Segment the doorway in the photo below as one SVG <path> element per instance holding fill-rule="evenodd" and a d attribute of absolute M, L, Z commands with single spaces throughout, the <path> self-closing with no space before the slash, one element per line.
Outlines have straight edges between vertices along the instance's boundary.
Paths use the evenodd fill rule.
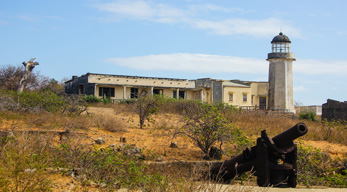
<path fill-rule="evenodd" d="M 266 101 L 266 97 L 259 97 L 259 106 L 260 110 L 266 110 L 266 105 L 267 107 Z"/>

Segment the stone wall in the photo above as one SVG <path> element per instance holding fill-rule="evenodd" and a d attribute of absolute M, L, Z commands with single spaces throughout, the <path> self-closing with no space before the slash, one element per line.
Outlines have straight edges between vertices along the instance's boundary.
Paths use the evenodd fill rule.
<path fill-rule="evenodd" d="M 326 119 L 325 118 L 330 121 L 333 120 L 343 120 L 347 121 L 347 101 L 341 102 L 334 100 L 328 99 L 326 103 L 322 105 L 322 119 Z"/>
<path fill-rule="evenodd" d="M 301 106 L 295 107 L 296 113 L 297 114 L 309 112 L 313 112 L 317 115 L 322 115 L 322 106 L 320 105 L 313 105 L 311 106 Z"/>

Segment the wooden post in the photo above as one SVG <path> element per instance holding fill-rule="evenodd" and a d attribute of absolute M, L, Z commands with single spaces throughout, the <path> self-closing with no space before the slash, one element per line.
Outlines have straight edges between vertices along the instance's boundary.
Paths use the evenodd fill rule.
<path fill-rule="evenodd" d="M 29 76 L 36 65 L 40 65 L 39 64 L 38 62 L 34 62 L 35 58 L 32 58 L 32 59 L 27 62 L 29 63 L 24 62 L 21 64 L 23 64 L 25 68 L 25 72 L 19 83 L 18 90 L 19 93 L 21 94 L 23 92 L 24 88 L 26 82 L 29 77 Z"/>

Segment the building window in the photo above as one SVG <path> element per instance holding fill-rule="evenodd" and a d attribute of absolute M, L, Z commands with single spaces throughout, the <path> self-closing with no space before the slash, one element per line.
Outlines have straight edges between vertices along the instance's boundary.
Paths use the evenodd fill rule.
<path fill-rule="evenodd" d="M 105 98 L 115 97 L 115 90 L 114 88 L 106 87 L 99 87 L 99 96 Z"/>
<path fill-rule="evenodd" d="M 186 97 L 186 91 L 179 91 L 179 98 L 181 99 L 185 99 Z"/>
<path fill-rule="evenodd" d="M 247 94 L 243 94 L 243 102 L 247 102 Z"/>
<path fill-rule="evenodd" d="M 84 87 L 84 85 L 79 85 L 79 94 L 85 94 Z"/>
<path fill-rule="evenodd" d="M 229 101 L 233 101 L 233 93 L 229 93 Z"/>
<path fill-rule="evenodd" d="M 130 98 L 138 98 L 138 88 L 131 88 L 131 93 Z"/>
<path fill-rule="evenodd" d="M 153 94 L 156 95 L 163 95 L 163 89 L 153 89 Z"/>
<path fill-rule="evenodd" d="M 177 90 L 173 90 L 173 98 L 177 98 Z"/>

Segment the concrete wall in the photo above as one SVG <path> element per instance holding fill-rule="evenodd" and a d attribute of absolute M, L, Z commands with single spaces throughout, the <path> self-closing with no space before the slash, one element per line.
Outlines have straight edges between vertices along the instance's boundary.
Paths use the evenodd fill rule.
<path fill-rule="evenodd" d="M 224 102 L 235 106 L 251 106 L 251 90 L 250 88 L 238 87 L 224 87 Z M 246 94 L 247 96 L 247 100 L 245 103 L 243 100 L 243 94 Z M 229 98 L 229 94 L 233 94 L 233 101 L 230 101 Z"/>
<path fill-rule="evenodd" d="M 287 59 L 271 59 L 269 69 L 269 96 L 268 105 L 270 110 L 284 110 L 288 112 L 295 112 L 294 105 L 293 79 L 292 64 L 293 60 Z"/>
<path fill-rule="evenodd" d="M 224 88 L 223 95 L 224 93 L 223 100 L 224 102 L 233 105 L 240 107 L 245 106 L 259 106 L 259 97 L 266 97 L 267 99 L 268 93 L 268 83 L 262 82 L 244 82 L 250 85 L 248 87 L 226 86 Z M 232 93 L 233 95 L 233 101 L 229 101 L 229 94 Z M 243 99 L 243 95 L 245 94 L 247 95 L 247 99 L 246 103 Z"/>
<path fill-rule="evenodd" d="M 328 99 L 326 103 L 322 105 L 322 119 L 326 119 L 325 118 L 330 121 L 333 120 L 342 120 L 347 121 L 347 101 L 343 102 L 341 102 L 334 100 Z"/>
<path fill-rule="evenodd" d="M 92 74 L 87 74 L 88 76 L 88 83 L 103 84 L 119 85 L 128 86 L 139 86 L 156 87 L 160 87 L 167 88 L 165 87 L 176 88 L 195 88 L 195 81 L 191 80 L 181 79 L 157 78 L 138 77 L 136 76 L 124 76 L 112 75 Z"/>
<path fill-rule="evenodd" d="M 84 90 L 82 94 L 94 94 L 94 84 L 88 84 L 88 76 L 84 75 L 82 76 L 77 78 L 77 76 L 73 76 L 73 78 L 65 83 L 65 93 L 70 94 L 80 94 L 79 90 L 79 86 L 84 86 Z"/>
<path fill-rule="evenodd" d="M 212 81 L 212 95 L 213 103 L 219 103 L 223 102 L 223 82 L 219 80 L 215 81 Z"/>
<path fill-rule="evenodd" d="M 313 112 L 317 115 L 322 115 L 322 106 L 320 105 L 314 105 L 310 106 L 301 106 L 295 107 L 296 113 L 297 114 L 299 114 L 303 112 Z"/>

